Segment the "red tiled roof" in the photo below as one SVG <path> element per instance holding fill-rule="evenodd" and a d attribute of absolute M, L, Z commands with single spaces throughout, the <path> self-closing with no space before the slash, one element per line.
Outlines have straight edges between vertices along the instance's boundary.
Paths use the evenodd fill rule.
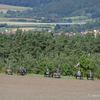
<path fill-rule="evenodd" d="M 69 35 L 69 33 L 65 33 L 65 35 Z"/>
<path fill-rule="evenodd" d="M 76 34 L 75 32 L 74 35 Z"/>
<path fill-rule="evenodd" d="M 1 31 L 2 34 L 5 34 L 3 33 L 5 32 Z"/>
<path fill-rule="evenodd" d="M 17 32 L 15 31 L 10 32 L 14 34 Z"/>
<path fill-rule="evenodd" d="M 86 32 L 85 32 L 81 35 L 86 35 L 88 33 L 95 33 L 92 31 L 88 31 Z"/>
<path fill-rule="evenodd" d="M 61 33 L 58 33 L 56 34 L 61 35 Z"/>

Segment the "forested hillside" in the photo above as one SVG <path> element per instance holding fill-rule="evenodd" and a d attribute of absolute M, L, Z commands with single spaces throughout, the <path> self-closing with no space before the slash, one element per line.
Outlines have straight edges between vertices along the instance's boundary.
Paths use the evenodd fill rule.
<path fill-rule="evenodd" d="M 10 34 L 12 35 L 8 35 L 4 34 L 0 35 L 0 71 L 5 71 L 8 67 L 10 63 L 11 68 L 13 68 L 15 69 L 15 73 L 22 65 L 22 67 L 26 67 L 27 69 L 31 70 L 32 73 L 39 74 L 44 74 L 48 67 L 52 72 L 56 72 L 57 69 L 59 69 L 59 71 L 63 72 L 63 75 L 74 75 L 77 71 L 77 69 L 74 69 L 74 67 L 77 63 L 81 63 L 80 64 L 81 71 L 83 71 L 85 77 L 88 73 L 89 75 L 89 70 L 91 70 L 97 76 L 100 72 L 100 35 L 99 33 L 95 39 L 94 34 L 87 34 L 86 36 L 77 34 L 74 36 L 73 37 L 67 36 L 64 34 L 59 35 L 61 36 L 56 36 L 52 34 L 54 33 L 47 33 L 39 34 L 41 33 L 34 34 L 36 33 L 32 34 L 29 30 L 28 34 L 24 33 L 25 34 L 21 34 L 21 30 L 18 29 L 16 33 L 16 35 Z"/>
<path fill-rule="evenodd" d="M 53 17 L 58 17 L 73 16 L 87 15 L 88 17 L 88 13 L 92 18 L 96 18 L 100 16 L 100 0 L 24 0 L 26 1 L 22 0 L 0 0 L 0 3 L 3 4 L 13 5 L 18 6 L 33 7 L 32 14 L 33 12 L 35 16 L 36 15 L 40 17 L 41 15 L 41 17 L 45 16 L 48 17 L 46 16 Z"/>

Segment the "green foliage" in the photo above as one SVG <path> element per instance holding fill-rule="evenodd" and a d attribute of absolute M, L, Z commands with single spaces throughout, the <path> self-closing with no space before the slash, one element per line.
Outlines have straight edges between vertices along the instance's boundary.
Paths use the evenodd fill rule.
<path fill-rule="evenodd" d="M 47 69 L 46 66 L 46 62 L 44 61 L 40 63 L 40 65 L 39 69 L 38 69 L 40 74 L 44 74 L 45 73 Z"/>
<path fill-rule="evenodd" d="M 70 77 L 71 73 L 71 69 L 70 65 L 66 64 L 63 66 L 63 75 L 66 76 L 64 75 L 69 75 Z"/>
<path fill-rule="evenodd" d="M 99 75 L 100 71 L 100 48 L 100 38 L 99 40 L 100 34 L 97 35 L 97 39 L 96 37 L 95 39 L 93 34 L 89 34 L 85 36 L 81 35 L 76 35 L 72 37 L 68 36 L 67 36 L 63 33 L 55 39 L 54 34 L 53 32 L 49 33 L 45 32 L 47 33 L 40 34 L 39 32 L 33 34 L 30 30 L 27 34 L 25 33 L 21 34 L 22 32 L 23 31 L 18 28 L 16 34 L 16 35 L 11 34 L 11 35 L 4 34 L 0 35 L 0 71 L 5 71 L 5 69 L 9 66 L 9 62 L 11 67 L 12 68 L 16 69 L 14 70 L 15 74 L 19 69 L 20 67 L 24 67 L 31 71 L 28 73 L 41 74 L 45 74 L 43 73 L 47 71 L 47 68 L 49 68 L 50 72 L 56 72 L 58 68 L 60 73 L 61 71 L 63 74 L 64 75 L 74 75 L 78 70 L 80 66 L 81 72 L 84 71 L 84 76 L 88 75 L 91 69 L 92 73 L 95 73 L 96 77 Z M 81 65 L 76 68 L 78 69 L 74 69 L 74 67 L 79 61 L 80 64 Z"/>
<path fill-rule="evenodd" d="M 81 56 L 79 60 L 80 64 L 80 66 L 79 66 L 82 73 L 83 71 L 85 77 L 88 73 L 89 75 L 90 69 L 93 73 L 96 67 L 96 65 L 93 59 L 92 62 L 90 58 L 90 60 L 84 56 Z"/>
<path fill-rule="evenodd" d="M 5 73 L 7 69 L 7 66 L 3 66 L 5 67 L 2 67 L 1 71 L 0 72 L 1 72 Z"/>

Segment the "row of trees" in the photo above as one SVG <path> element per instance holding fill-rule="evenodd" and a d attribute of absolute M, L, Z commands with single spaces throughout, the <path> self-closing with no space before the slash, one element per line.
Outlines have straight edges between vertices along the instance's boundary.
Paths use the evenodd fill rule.
<path fill-rule="evenodd" d="M 11 67 L 15 69 L 15 73 L 20 67 L 25 67 L 30 70 L 33 72 L 31 73 L 39 74 L 43 74 L 49 67 L 50 71 L 55 72 L 58 68 L 59 70 L 59 71 L 63 72 L 63 75 L 73 75 L 76 73 L 77 73 L 79 66 L 76 70 L 74 67 L 77 63 L 80 63 L 81 72 L 82 71 L 84 72 L 84 76 L 89 73 L 89 69 L 90 70 L 97 75 L 100 74 L 100 59 L 99 61 L 100 55 L 100 36 L 98 33 L 97 38 L 94 38 L 94 34 L 89 34 L 85 36 L 82 36 L 78 34 L 72 37 L 68 36 L 67 36 L 63 33 L 59 36 L 54 35 L 54 33 L 42 33 L 44 34 L 36 33 L 34 31 L 34 35 L 30 30 L 27 34 L 25 33 L 21 34 L 22 31 L 19 28 L 16 33 L 16 35 L 11 34 L 9 35 L 4 34 L 0 35 L 0 71 L 5 71 L 9 65 L 9 63 Z"/>

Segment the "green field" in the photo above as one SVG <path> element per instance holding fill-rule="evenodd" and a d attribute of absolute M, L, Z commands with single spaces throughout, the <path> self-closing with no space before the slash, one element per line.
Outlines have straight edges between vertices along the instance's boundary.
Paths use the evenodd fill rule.
<path fill-rule="evenodd" d="M 76 79 L 76 78 L 73 76 L 61 76 L 60 79 Z M 27 74 L 28 76 L 39 77 L 44 77 L 44 75 L 36 74 Z M 100 81 L 100 80 L 96 78 L 95 77 L 93 81 Z M 86 76 L 85 78 L 84 76 L 83 79 L 80 80 L 82 80 L 87 80 Z M 45 77 L 48 78 L 52 78 L 52 77 Z M 78 78 L 77 79 L 78 80 L 79 80 L 81 79 Z M 56 77 L 53 77 L 53 79 L 54 78 Z M 58 78 L 57 76 L 56 78 Z M 91 80 L 90 78 L 89 80 Z"/>
<path fill-rule="evenodd" d="M 8 14 L 0 13 L 0 18 L 4 18 L 5 15 L 10 15 Z"/>
<path fill-rule="evenodd" d="M 95 21 L 96 19 L 89 18 L 85 16 L 77 16 L 73 17 L 68 17 L 62 18 L 68 20 L 69 18 L 72 19 L 73 24 L 75 22 L 84 22 L 91 21 Z"/>
<path fill-rule="evenodd" d="M 11 31 L 16 28 L 7 28 L 3 27 L 5 28 L 0 29 L 0 31 L 5 31 L 6 30 Z"/>
<path fill-rule="evenodd" d="M 63 19 L 67 19 L 71 18 L 72 20 L 75 19 L 83 18 L 82 19 L 87 17 L 85 16 L 76 16 L 74 17 L 66 17 Z"/>
<path fill-rule="evenodd" d="M 9 20 L 7 19 L 0 19 L 0 22 L 9 22 Z"/>

